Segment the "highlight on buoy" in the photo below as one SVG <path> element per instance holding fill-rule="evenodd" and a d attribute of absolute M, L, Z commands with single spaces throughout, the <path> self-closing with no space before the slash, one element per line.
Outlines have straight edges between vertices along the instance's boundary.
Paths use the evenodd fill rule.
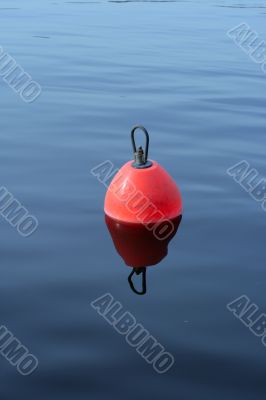
<path fill-rule="evenodd" d="M 133 269 L 129 277 L 130 286 L 135 293 L 140 294 L 146 293 L 146 267 L 157 264 L 166 256 L 168 243 L 174 236 L 181 221 L 182 207 L 181 194 L 174 180 L 156 161 L 148 159 L 149 143 L 149 134 L 143 126 L 135 126 L 131 132 L 131 138 L 134 156 L 134 160 L 129 161 L 116 173 L 107 190 L 104 207 L 107 225 L 115 246 L 127 265 L 131 266 Z M 145 150 L 140 146 L 137 150 L 135 140 L 135 133 L 137 129 L 143 130 L 146 139 Z M 138 275 L 142 272 L 142 292 L 138 291 L 134 288 L 132 277 L 134 273 Z"/>

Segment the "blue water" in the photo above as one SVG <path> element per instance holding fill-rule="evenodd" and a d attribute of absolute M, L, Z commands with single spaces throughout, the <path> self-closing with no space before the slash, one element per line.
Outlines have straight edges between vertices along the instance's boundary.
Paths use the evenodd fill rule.
<path fill-rule="evenodd" d="M 266 41 L 266 1 L 209 0 L 205 1 L 99 1 L 83 2 L 16 0 L 2 0 L 0 8 L 0 44 L 42 87 L 42 95 L 34 102 L 28 105 L 0 79 L 1 118 L 0 123 L 0 185 L 6 187 L 39 221 L 39 227 L 31 237 L 24 238 L 1 217 L 0 224 L 1 249 L 0 280 L 0 325 L 5 325 L 39 360 L 39 368 L 31 376 L 22 376 L 4 358 L 0 356 L 0 398 L 4 400 L 28 399 L 49 400 L 163 399 L 172 400 L 264 400 L 266 395 L 265 380 L 266 347 L 225 307 L 227 303 L 244 293 L 266 313 L 265 286 L 265 229 L 266 213 L 225 171 L 240 160 L 247 160 L 262 176 L 266 176 L 265 145 L 266 75 L 225 33 L 244 21 Z M 105 189 L 90 172 L 91 168 L 108 159 L 118 168 L 131 158 L 130 129 L 136 123 L 142 123 L 151 133 L 150 157 L 160 162 L 176 180 L 182 193 L 184 206 L 183 219 L 177 235 L 170 244 L 168 257 L 148 272 L 148 294 L 138 297 L 130 291 L 127 282 L 129 270 L 116 252 L 104 222 L 103 207 Z M 175 364 L 166 374 L 158 375 L 91 306 L 90 302 L 106 292 L 111 293 L 175 358 Z"/>

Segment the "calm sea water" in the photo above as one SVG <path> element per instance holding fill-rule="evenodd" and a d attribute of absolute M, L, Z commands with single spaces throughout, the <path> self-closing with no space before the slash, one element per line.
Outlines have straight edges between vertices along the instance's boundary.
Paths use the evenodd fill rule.
<path fill-rule="evenodd" d="M 0 277 L 0 325 L 5 325 L 39 359 L 39 368 L 30 376 L 23 377 L 4 358 L 0 358 L 0 395 L 3 400 L 27 399 L 50 400 L 161 399 L 174 400 L 265 400 L 265 374 L 266 348 L 225 306 L 244 293 L 266 313 L 265 211 L 226 173 L 227 168 L 244 159 L 265 178 L 266 174 L 265 147 L 266 74 L 225 35 L 227 30 L 244 21 L 266 41 L 265 17 L 266 2 L 221 0 L 195 1 L 83 1 L 25 1 L 2 0 L 0 8 L 1 45 L 42 87 L 42 94 L 33 104 L 26 104 L 1 79 L 0 181 L 39 221 L 39 228 L 31 237 L 23 238 L 2 217 L 0 221 L 1 252 Z M 177 235 L 169 245 L 169 255 L 157 266 L 148 271 L 148 295 L 139 297 L 129 290 L 127 279 L 129 271 L 115 250 L 104 221 L 103 208 L 105 189 L 90 173 L 91 168 L 108 159 L 118 168 L 131 158 L 130 129 L 136 122 L 145 125 L 151 136 L 150 157 L 161 163 L 176 180 L 182 193 L 184 205 L 183 219 Z M 91 306 L 89 302 L 109 291 L 175 358 L 175 364 L 166 374 L 158 375 Z"/>

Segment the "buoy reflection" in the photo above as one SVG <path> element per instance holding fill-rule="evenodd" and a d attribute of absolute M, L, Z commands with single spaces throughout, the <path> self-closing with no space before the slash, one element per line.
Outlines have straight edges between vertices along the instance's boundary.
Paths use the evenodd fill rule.
<path fill-rule="evenodd" d="M 155 230 L 152 226 L 148 227 L 142 224 L 122 222 L 113 219 L 107 215 L 105 215 L 105 221 L 117 252 L 122 258 L 127 266 L 132 267 L 133 269 L 129 277 L 130 288 L 137 294 L 142 294 L 146 293 L 146 267 L 153 266 L 159 263 L 162 259 L 166 257 L 168 252 L 168 244 L 176 234 L 181 222 L 182 216 L 181 215 L 170 221 L 172 228 L 168 235 L 163 235 L 162 241 L 159 234 L 154 234 Z M 138 276 L 142 272 L 142 291 L 135 290 L 132 280 L 132 277 L 135 272 Z M 158 233 L 161 229 L 155 229 Z"/>

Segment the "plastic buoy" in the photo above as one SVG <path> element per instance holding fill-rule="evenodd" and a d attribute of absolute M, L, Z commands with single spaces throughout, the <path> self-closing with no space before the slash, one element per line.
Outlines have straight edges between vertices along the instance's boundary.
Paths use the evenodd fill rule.
<path fill-rule="evenodd" d="M 104 210 L 107 215 L 116 220 L 125 222 L 149 224 L 157 224 L 159 223 L 167 228 L 168 222 L 182 214 L 182 201 L 180 192 L 175 182 L 172 178 L 156 161 L 148 160 L 149 140 L 149 136 L 147 130 L 142 126 L 135 126 L 131 132 L 131 137 L 134 155 L 134 160 L 126 163 L 117 173 L 111 182 L 106 194 Z M 141 146 L 136 150 L 135 137 L 135 131 L 140 128 L 144 133 L 146 137 L 145 153 Z"/>
<path fill-rule="evenodd" d="M 106 223 L 116 249 L 127 265 L 133 268 L 128 278 L 131 289 L 138 294 L 146 294 L 146 267 L 159 263 L 167 254 L 167 248 L 168 244 L 175 234 L 181 221 L 182 213 L 182 201 L 180 192 L 175 182 L 167 172 L 155 161 L 148 159 L 149 141 L 149 134 L 143 126 L 135 126 L 131 132 L 131 138 L 134 156 L 134 160 L 127 162 L 116 174 L 109 185 L 106 195 L 104 209 L 106 216 Z M 137 151 L 135 140 L 135 132 L 138 128 L 144 132 L 146 138 L 145 151 L 140 146 Z M 134 288 L 132 277 L 134 273 L 138 275 L 142 273 L 142 291 L 138 291 Z"/>

